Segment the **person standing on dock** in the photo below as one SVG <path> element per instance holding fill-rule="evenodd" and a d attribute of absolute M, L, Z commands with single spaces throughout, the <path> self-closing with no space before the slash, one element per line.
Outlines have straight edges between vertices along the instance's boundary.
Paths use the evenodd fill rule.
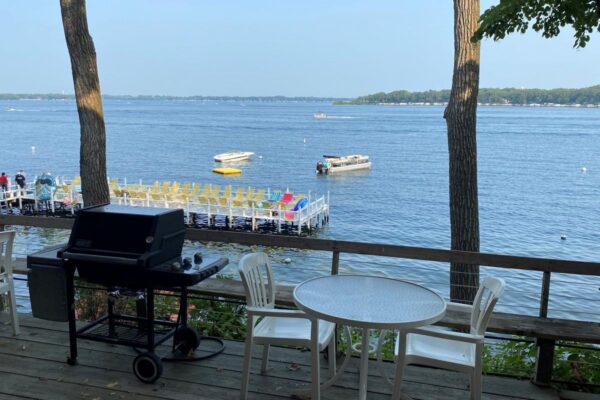
<path fill-rule="evenodd" d="M 24 174 L 23 170 L 19 170 L 15 177 L 15 181 L 18 186 L 22 188 L 25 188 L 26 178 Z"/>
<path fill-rule="evenodd" d="M 25 188 L 26 182 L 26 178 L 24 174 L 23 170 L 19 170 L 15 177 L 15 181 L 19 188 L 21 192 L 23 192 Z"/>
<path fill-rule="evenodd" d="M 0 190 L 2 190 L 2 192 L 6 192 L 8 189 L 8 177 L 7 177 L 5 172 L 2 172 L 0 176 Z"/>

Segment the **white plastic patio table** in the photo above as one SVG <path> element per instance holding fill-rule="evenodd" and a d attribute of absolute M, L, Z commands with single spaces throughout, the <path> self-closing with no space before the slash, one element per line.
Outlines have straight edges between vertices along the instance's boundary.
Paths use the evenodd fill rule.
<path fill-rule="evenodd" d="M 294 300 L 299 309 L 318 318 L 339 324 L 363 329 L 360 367 L 359 400 L 365 400 L 367 395 L 367 385 L 370 333 L 370 329 L 408 329 L 431 324 L 440 320 L 445 315 L 446 303 L 439 295 L 428 289 L 413 283 L 390 278 L 360 275 L 335 275 L 311 279 L 297 285 L 293 293 Z M 394 382 L 393 399 L 400 397 L 398 382 Z"/>

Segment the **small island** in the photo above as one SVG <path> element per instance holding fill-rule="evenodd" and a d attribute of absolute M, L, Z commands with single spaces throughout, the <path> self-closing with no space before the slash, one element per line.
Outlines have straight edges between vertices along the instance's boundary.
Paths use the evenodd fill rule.
<path fill-rule="evenodd" d="M 478 99 L 480 105 L 532 106 L 560 106 L 583 107 L 600 107 L 600 84 L 591 87 L 576 89 L 553 89 L 495 88 L 480 88 Z M 421 92 L 412 92 L 404 90 L 400 90 L 387 93 L 382 92 L 364 96 L 348 101 L 335 101 L 335 105 L 445 105 L 449 100 L 450 90 L 432 90 Z"/>

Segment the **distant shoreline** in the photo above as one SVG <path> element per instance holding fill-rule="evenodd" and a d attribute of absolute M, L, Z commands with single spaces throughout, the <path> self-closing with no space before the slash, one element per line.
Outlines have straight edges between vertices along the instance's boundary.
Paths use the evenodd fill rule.
<path fill-rule="evenodd" d="M 331 102 L 340 101 L 350 101 L 351 99 L 347 98 L 325 97 L 308 97 L 264 96 L 174 96 L 152 95 L 103 95 L 102 98 L 106 100 L 162 100 L 185 101 L 246 101 L 263 102 L 267 101 L 272 102 L 323 102 L 327 101 Z M 4 94 L 0 93 L 0 100 L 75 100 L 75 96 L 71 94 Z"/>
<path fill-rule="evenodd" d="M 487 107 L 539 107 L 537 108 L 546 107 L 569 108 L 600 108 L 600 104 L 569 104 L 547 103 L 510 104 L 503 103 L 478 103 L 478 106 Z M 403 102 L 399 103 L 364 103 L 360 104 L 348 103 L 337 103 L 334 105 L 351 106 L 361 105 L 364 106 L 388 106 L 392 107 L 413 106 L 421 106 L 425 107 L 430 106 L 447 106 L 448 103 L 436 102 L 416 102 L 414 103 Z"/>

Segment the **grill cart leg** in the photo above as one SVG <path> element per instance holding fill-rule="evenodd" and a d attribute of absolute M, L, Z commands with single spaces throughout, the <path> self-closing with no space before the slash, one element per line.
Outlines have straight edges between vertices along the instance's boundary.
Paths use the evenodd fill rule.
<path fill-rule="evenodd" d="M 115 327 L 114 308 L 115 298 L 114 298 L 109 289 L 109 292 L 107 297 L 108 307 L 109 337 L 113 338 L 117 336 Z M 116 289 L 111 289 L 114 290 L 118 290 Z"/>
<path fill-rule="evenodd" d="M 148 349 L 149 351 L 153 353 L 155 345 L 154 336 L 154 291 L 153 287 L 149 286 L 147 288 L 146 303 L 147 313 L 146 311 L 147 319 L 147 327 Z"/>
<path fill-rule="evenodd" d="M 67 283 L 66 281 L 67 299 L 68 317 L 69 333 L 70 355 L 66 361 L 70 365 L 77 365 L 77 336 L 76 327 L 74 294 L 74 277 L 75 267 L 70 265 L 67 268 Z"/>

